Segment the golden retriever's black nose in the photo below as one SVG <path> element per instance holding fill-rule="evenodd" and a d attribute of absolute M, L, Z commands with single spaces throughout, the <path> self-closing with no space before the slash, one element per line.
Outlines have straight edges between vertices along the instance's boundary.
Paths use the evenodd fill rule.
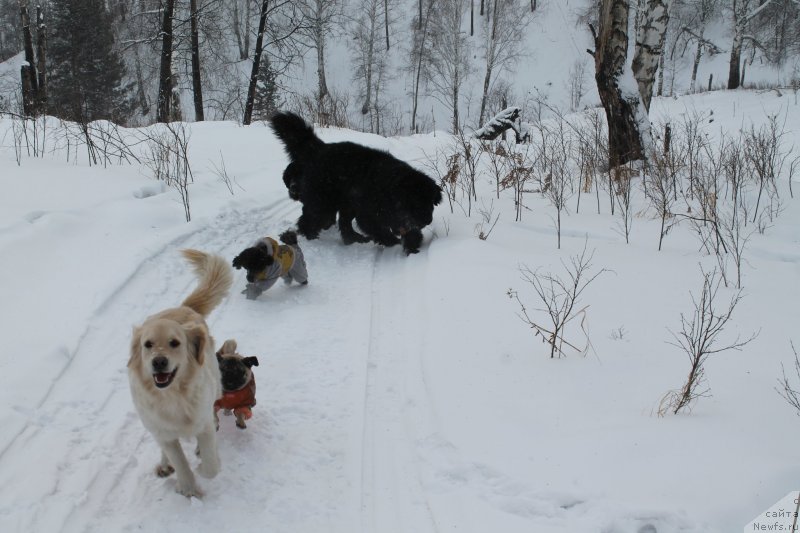
<path fill-rule="evenodd" d="M 167 358 L 163 356 L 156 356 L 152 361 L 152 367 L 155 372 L 166 372 L 169 364 L 169 362 Z"/>

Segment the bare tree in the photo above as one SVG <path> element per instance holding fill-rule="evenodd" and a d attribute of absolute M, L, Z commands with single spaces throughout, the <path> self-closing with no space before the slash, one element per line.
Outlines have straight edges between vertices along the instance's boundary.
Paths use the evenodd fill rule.
<path fill-rule="evenodd" d="M 417 133 L 418 128 L 417 121 L 417 117 L 420 87 L 422 81 L 428 70 L 424 68 L 430 61 L 430 51 L 428 45 L 430 36 L 429 32 L 432 25 L 430 24 L 431 18 L 434 12 L 435 0 L 429 0 L 427 7 L 423 14 L 423 0 L 419 0 L 419 13 L 413 36 L 409 69 L 413 74 L 414 83 L 412 93 L 411 126 L 410 124 L 411 133 Z"/>
<path fill-rule="evenodd" d="M 516 300 L 521 309 L 520 318 L 533 329 L 536 336 L 540 336 L 550 347 L 550 357 L 554 359 L 556 354 L 566 356 L 564 350 L 566 346 L 580 353 L 586 353 L 590 345 L 587 332 L 583 329 L 588 344 L 582 349 L 566 340 L 564 330 L 568 324 L 580 316 L 584 318 L 587 306 L 577 309 L 580 298 L 587 286 L 607 269 L 602 269 L 594 274 L 590 272 L 594 252 L 588 253 L 585 246 L 581 253 L 571 257 L 569 265 L 562 263 L 567 275 L 563 278 L 552 273 L 541 273 L 526 266 L 521 267 L 522 279 L 533 286 L 539 300 L 544 306 L 543 310 L 549 319 L 550 325 L 545 327 L 534 321 L 529 314 L 526 307 L 519 297 L 518 292 L 510 288 L 507 292 L 508 297 Z"/>
<path fill-rule="evenodd" d="M 462 19 L 464 11 L 464 0 L 439 0 L 435 5 L 432 20 L 430 56 L 427 79 L 434 96 L 451 110 L 451 131 L 455 134 L 460 128 L 461 121 L 459 116 L 460 92 L 470 73 L 470 50 L 468 37 L 461 30 Z"/>
<path fill-rule="evenodd" d="M 168 123 L 146 130 L 141 130 L 143 136 L 141 140 L 145 145 L 147 150 L 144 156 L 143 165 L 150 170 L 154 179 L 164 182 L 167 186 L 175 189 L 180 196 L 186 222 L 191 221 L 189 184 L 193 182 L 193 176 L 188 155 L 188 148 L 190 136 L 182 123 Z"/>
<path fill-rule="evenodd" d="M 310 39 L 310 45 L 316 52 L 317 90 L 316 94 L 317 106 L 317 121 L 324 126 L 330 123 L 330 112 L 329 105 L 330 95 L 327 83 L 326 70 L 326 52 L 328 39 L 340 29 L 342 22 L 341 2 L 337 0 L 299 0 L 295 3 L 303 14 L 305 21 L 304 25 L 300 28 L 304 35 Z"/>
<path fill-rule="evenodd" d="M 361 83 L 361 94 L 363 101 L 361 108 L 361 115 L 369 115 L 370 124 L 368 128 L 370 132 L 377 132 L 380 119 L 378 112 L 377 95 L 388 79 L 387 64 L 388 44 L 386 50 L 382 49 L 381 20 L 388 25 L 389 19 L 388 10 L 395 0 L 385 0 L 361 0 L 356 7 L 352 30 L 353 39 L 349 42 L 354 61 L 355 71 L 354 78 Z"/>
<path fill-rule="evenodd" d="M 793 385 L 791 380 L 787 376 L 784 367 L 782 363 L 782 378 L 778 380 L 780 385 L 780 389 L 775 388 L 779 394 L 784 398 L 795 411 L 800 417 L 800 390 L 797 389 L 798 385 L 797 384 Z M 800 381 L 800 357 L 793 343 L 790 340 L 790 345 L 794 355 L 794 368 L 797 381 Z"/>
<path fill-rule="evenodd" d="M 243 119 L 243 124 L 247 125 L 251 123 L 257 81 L 263 47 L 263 41 L 266 28 L 267 17 L 269 13 L 269 0 L 263 0 L 261 6 L 258 30 L 251 73 Z"/>
<path fill-rule="evenodd" d="M 586 63 L 581 59 L 576 59 L 570 70 L 567 86 L 569 93 L 571 111 L 577 111 L 586 92 Z"/>
<path fill-rule="evenodd" d="M 645 195 L 655 209 L 660 219 L 660 226 L 658 250 L 661 251 L 664 237 L 668 234 L 673 225 L 674 217 L 673 207 L 678 198 L 680 174 L 684 167 L 686 156 L 685 143 L 681 142 L 680 138 L 672 137 L 672 141 L 662 150 L 653 152 L 649 166 L 650 174 L 647 180 Z"/>
<path fill-rule="evenodd" d="M 557 249 L 561 248 L 562 213 L 567 209 L 567 203 L 573 192 L 573 182 L 572 173 L 569 167 L 570 157 L 572 150 L 572 143 L 565 129 L 565 123 L 562 117 L 558 121 L 556 126 L 551 128 L 545 127 L 540 127 L 541 137 L 540 155 L 538 159 L 544 174 L 543 179 L 542 193 L 550 202 L 556 210 L 555 226 L 557 233 Z"/>
<path fill-rule="evenodd" d="M 197 0 L 190 0 L 191 38 L 191 58 L 192 70 L 193 92 L 195 112 L 195 121 L 204 121 L 204 115 L 202 89 L 200 70 L 199 34 L 198 25 L 198 17 Z"/>
<path fill-rule="evenodd" d="M 729 72 L 727 86 L 728 89 L 735 89 L 739 87 L 742 79 L 741 58 L 743 46 L 748 28 L 752 20 L 765 10 L 774 0 L 733 0 L 730 8 L 732 20 L 732 40 L 729 63 Z"/>
<path fill-rule="evenodd" d="M 485 62 L 485 70 L 483 88 L 478 123 L 483 124 L 487 110 L 487 102 L 494 77 L 498 76 L 507 70 L 512 70 L 516 63 L 522 55 L 522 49 L 521 44 L 524 38 L 526 29 L 532 18 L 532 12 L 525 8 L 515 0 L 489 0 L 490 4 L 487 15 L 483 20 L 484 27 L 484 39 L 480 46 Z"/>
<path fill-rule="evenodd" d="M 159 87 L 157 105 L 157 122 L 169 122 L 171 114 L 171 109 L 173 89 L 173 73 L 172 69 L 173 55 L 173 17 L 175 4 L 174 0 L 165 0 L 163 12 L 161 31 L 162 46 L 159 79 Z"/>
<path fill-rule="evenodd" d="M 458 181 L 463 191 L 467 201 L 467 206 L 466 215 L 471 217 L 473 202 L 477 201 L 476 181 L 479 174 L 479 163 L 484 151 L 477 146 L 473 136 L 465 134 L 463 129 L 459 129 L 454 136 L 455 140 L 455 149 L 461 163 L 460 166 L 461 170 L 458 175 Z"/>
<path fill-rule="evenodd" d="M 37 6 L 36 22 L 37 34 L 37 43 L 36 48 L 34 52 L 33 35 L 31 28 L 31 23 L 27 0 L 20 0 L 20 14 L 22 25 L 22 33 L 25 62 L 21 67 L 22 96 L 23 112 L 28 116 L 37 116 L 46 111 L 47 93 L 46 71 L 45 67 L 46 57 L 46 28 L 41 7 Z"/>
<path fill-rule="evenodd" d="M 776 115 L 770 115 L 766 124 L 757 129 L 752 125 L 743 134 L 744 154 L 757 181 L 758 193 L 753 215 L 753 223 L 760 216 L 760 212 L 762 198 L 765 193 L 772 201 L 777 201 L 778 194 L 776 180 L 780 175 L 789 153 L 783 150 L 783 142 L 786 135 L 785 124 L 781 123 Z"/>
<path fill-rule="evenodd" d="M 696 91 L 697 74 L 703 54 L 707 52 L 714 54 L 721 52 L 718 46 L 706 38 L 705 32 L 709 24 L 719 15 L 721 0 L 684 0 L 682 8 L 677 15 L 681 20 L 680 35 L 686 39 L 686 45 L 695 40 L 696 45 L 689 87 L 692 92 Z"/>
<path fill-rule="evenodd" d="M 679 390 L 669 391 L 661 400 L 658 412 L 662 417 L 669 412 L 676 414 L 690 407 L 696 400 L 709 394 L 709 389 L 706 383 L 704 365 L 710 355 L 729 350 L 739 350 L 757 337 L 757 332 L 742 341 L 739 336 L 731 343 L 719 347 L 718 337 L 730 321 L 734 310 L 742 298 L 741 290 L 734 293 L 728 305 L 721 310 L 718 309 L 716 300 L 720 286 L 720 279 L 715 271 L 703 273 L 703 286 L 699 298 L 691 297 L 694 309 L 689 318 L 681 313 L 681 331 L 677 334 L 671 332 L 675 341 L 670 343 L 681 350 L 688 356 L 690 363 L 690 370 L 685 383 Z"/>
<path fill-rule="evenodd" d="M 250 26 L 251 0 L 231 0 L 230 5 L 231 27 L 234 33 L 239 54 L 239 60 L 248 60 L 250 47 L 251 38 L 250 34 L 251 30 Z"/>

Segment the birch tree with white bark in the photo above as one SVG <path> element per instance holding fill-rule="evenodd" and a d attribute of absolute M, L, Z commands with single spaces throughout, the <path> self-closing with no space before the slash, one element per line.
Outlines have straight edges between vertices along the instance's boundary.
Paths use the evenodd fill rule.
<path fill-rule="evenodd" d="M 629 2 L 625 0 L 601 0 L 597 29 L 590 25 L 594 36 L 595 48 L 591 53 L 595 60 L 595 77 L 601 102 L 605 111 L 608 125 L 609 167 L 616 168 L 628 162 L 644 158 L 644 152 L 640 129 L 641 117 L 646 118 L 636 82 L 631 71 L 627 66 L 629 16 L 630 12 Z"/>
<path fill-rule="evenodd" d="M 650 105 L 653 93 L 653 88 L 660 58 L 663 52 L 664 42 L 669 19 L 669 11 L 672 0 L 646 0 L 645 6 L 637 12 L 638 22 L 635 49 L 632 64 L 632 68 L 645 110 L 649 112 Z"/>
<path fill-rule="evenodd" d="M 624 0 L 601 0 L 597 31 L 591 24 L 596 49 L 589 52 L 595 57 L 595 76 L 601 101 L 606 113 L 609 131 L 609 166 L 613 168 L 638 159 L 645 159 L 652 149 L 652 141 L 648 111 L 668 23 L 670 0 L 643 0 L 638 12 L 636 25 L 637 31 L 632 67 L 627 68 L 627 57 L 629 42 L 630 3 Z"/>

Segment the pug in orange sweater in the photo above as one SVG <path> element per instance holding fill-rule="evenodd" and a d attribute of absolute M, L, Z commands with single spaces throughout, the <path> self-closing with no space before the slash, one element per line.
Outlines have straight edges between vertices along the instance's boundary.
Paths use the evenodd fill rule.
<path fill-rule="evenodd" d="M 252 409 L 256 404 L 256 385 L 252 367 L 260 365 L 256 356 L 243 357 L 236 352 L 237 344 L 235 340 L 230 339 L 225 341 L 220 349 L 216 354 L 220 369 L 222 386 L 222 396 L 214 403 L 215 417 L 221 408 L 226 415 L 235 414 L 236 426 L 242 429 L 246 428 L 245 420 L 249 420 L 252 416 Z M 220 425 L 217 418 L 217 430 Z"/>

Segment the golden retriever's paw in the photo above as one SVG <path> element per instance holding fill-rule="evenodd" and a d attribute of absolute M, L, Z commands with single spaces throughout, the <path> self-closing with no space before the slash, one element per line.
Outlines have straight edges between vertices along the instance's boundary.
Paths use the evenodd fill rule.
<path fill-rule="evenodd" d="M 178 483 L 176 487 L 176 492 L 188 498 L 196 497 L 197 498 L 202 498 L 204 495 L 202 491 L 194 484 L 186 484 L 185 486 L 179 483 Z"/>
<path fill-rule="evenodd" d="M 159 464 L 155 470 L 156 475 L 161 478 L 164 478 L 169 476 L 175 472 L 174 468 L 170 465 L 165 465 Z"/>
<path fill-rule="evenodd" d="M 197 470 L 198 474 L 203 477 L 210 479 L 215 477 L 219 474 L 220 470 L 220 465 L 219 461 L 202 461 Z"/>

